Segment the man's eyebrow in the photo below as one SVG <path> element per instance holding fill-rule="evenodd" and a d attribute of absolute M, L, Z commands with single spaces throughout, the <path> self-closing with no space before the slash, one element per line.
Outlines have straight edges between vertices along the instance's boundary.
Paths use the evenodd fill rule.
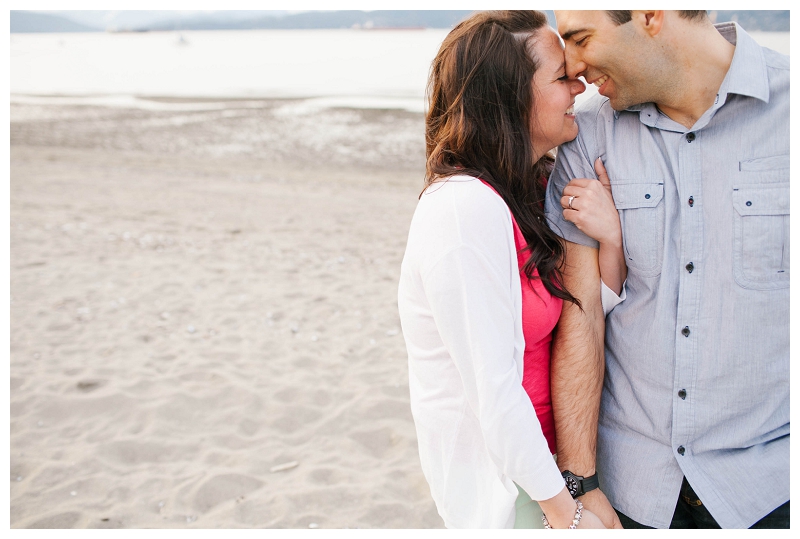
<path fill-rule="evenodd" d="M 562 34 L 561 35 L 562 39 L 565 41 L 569 40 L 573 35 L 583 32 L 588 31 L 588 28 L 578 28 L 580 29 L 572 30 L 568 31 Z"/>

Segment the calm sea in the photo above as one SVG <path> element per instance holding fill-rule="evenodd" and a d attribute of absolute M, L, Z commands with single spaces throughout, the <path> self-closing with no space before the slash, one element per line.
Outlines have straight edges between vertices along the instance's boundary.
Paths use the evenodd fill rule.
<path fill-rule="evenodd" d="M 183 32 L 52 34 L 11 34 L 10 39 L 10 86 L 12 101 L 73 102 L 145 107 L 164 106 L 141 100 L 134 96 L 228 98 L 310 98 L 305 102 L 308 107 L 396 108 L 422 112 L 424 108 L 424 95 L 429 66 L 448 30 L 254 30 L 250 31 L 191 31 Z M 789 55 L 789 32 L 753 32 L 753 36 L 762 44 Z M 581 98 L 585 99 L 596 90 L 590 88 Z M 44 99 L 29 96 L 63 96 Z"/>

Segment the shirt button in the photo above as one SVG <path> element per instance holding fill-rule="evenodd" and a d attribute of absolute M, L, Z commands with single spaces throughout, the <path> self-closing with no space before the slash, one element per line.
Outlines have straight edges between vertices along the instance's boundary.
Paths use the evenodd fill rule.
<path fill-rule="evenodd" d="M 689 262 L 685 267 L 686 270 L 690 273 L 692 273 L 694 269 L 694 266 L 692 262 Z"/>
<path fill-rule="evenodd" d="M 694 133 L 692 132 L 691 132 L 686 135 L 686 140 L 690 143 L 694 141 L 696 137 Z"/>
<path fill-rule="evenodd" d="M 689 200 L 688 198 L 688 203 L 691 208 L 692 206 L 693 208 L 694 200 L 693 196 L 690 196 Z"/>
<path fill-rule="evenodd" d="M 681 455 L 683 455 L 685 454 L 685 450 L 684 446 L 680 446 L 677 448 L 677 452 Z"/>
<path fill-rule="evenodd" d="M 685 400 L 687 393 L 685 389 L 681 389 L 680 391 L 679 389 L 678 396 L 683 400 Z"/>
<path fill-rule="evenodd" d="M 690 330 L 688 326 L 685 326 L 681 331 L 682 334 L 686 337 L 688 337 L 690 333 Z"/>

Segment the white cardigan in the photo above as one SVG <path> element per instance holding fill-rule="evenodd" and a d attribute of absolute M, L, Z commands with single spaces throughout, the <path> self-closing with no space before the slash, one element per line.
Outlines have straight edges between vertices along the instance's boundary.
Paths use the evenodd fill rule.
<path fill-rule="evenodd" d="M 467 176 L 458 176 L 430 186 L 422 196 L 412 220 L 406 252 L 402 264 L 398 297 L 400 317 L 409 359 L 410 402 L 418 438 L 421 465 L 439 513 L 448 528 L 513 528 L 515 519 L 516 482 L 535 500 L 549 499 L 559 493 L 565 484 L 550 452 L 532 404 L 522 385 L 524 342 L 521 319 L 521 285 L 510 211 L 502 199 L 480 180 Z M 614 305 L 622 300 L 604 286 L 604 300 L 615 298 Z"/>

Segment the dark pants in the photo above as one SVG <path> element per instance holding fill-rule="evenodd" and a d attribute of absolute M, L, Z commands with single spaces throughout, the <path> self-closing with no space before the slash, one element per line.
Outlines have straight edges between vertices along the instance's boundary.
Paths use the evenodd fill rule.
<path fill-rule="evenodd" d="M 684 478 L 675 511 L 670 525 L 670 529 L 679 528 L 720 528 L 719 525 L 699 499 L 687 480 Z M 790 505 L 788 501 L 753 525 L 750 529 L 788 529 L 790 520 Z M 620 512 L 616 511 L 624 528 L 652 528 L 636 522 Z"/>

